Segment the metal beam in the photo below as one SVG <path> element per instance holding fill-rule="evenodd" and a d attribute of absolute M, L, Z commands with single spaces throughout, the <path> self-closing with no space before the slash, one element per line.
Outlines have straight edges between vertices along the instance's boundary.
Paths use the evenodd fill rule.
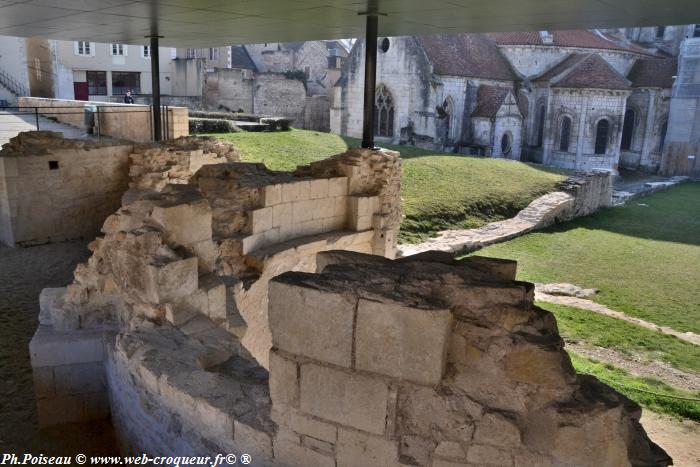
<path fill-rule="evenodd" d="M 369 13 L 366 18 L 365 65 L 364 90 L 363 127 L 362 148 L 374 148 L 374 130 L 375 126 L 374 121 L 376 78 L 377 47 L 378 25 L 378 15 Z"/>
<path fill-rule="evenodd" d="M 161 113 L 160 92 L 159 54 L 159 37 L 155 35 L 150 37 L 150 52 L 151 64 L 152 86 L 152 106 L 153 128 L 153 136 L 155 141 L 162 141 Z"/>

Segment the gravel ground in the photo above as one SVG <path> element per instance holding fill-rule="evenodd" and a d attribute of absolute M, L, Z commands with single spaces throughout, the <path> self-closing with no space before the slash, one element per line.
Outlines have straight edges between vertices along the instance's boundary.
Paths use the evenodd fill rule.
<path fill-rule="evenodd" d="M 84 242 L 80 241 L 13 249 L 0 244 L 0 453 L 33 453 L 38 454 L 115 453 L 115 443 L 109 423 L 72 424 L 39 431 L 38 425 L 28 344 L 38 324 L 39 294 L 43 288 L 64 286 L 71 282 L 73 270 L 78 263 L 87 260 L 89 253 Z"/>

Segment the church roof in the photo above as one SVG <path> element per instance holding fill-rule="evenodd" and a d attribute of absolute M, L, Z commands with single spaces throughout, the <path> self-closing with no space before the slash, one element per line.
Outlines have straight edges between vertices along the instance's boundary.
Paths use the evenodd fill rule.
<path fill-rule="evenodd" d="M 436 74 L 511 81 L 516 80 L 517 78 L 510 65 L 498 49 L 496 43 L 484 34 L 475 34 L 464 33 L 460 34 L 446 34 L 419 36 L 417 38 L 431 63 Z"/>
<path fill-rule="evenodd" d="M 506 98 L 511 91 L 509 88 L 489 85 L 480 85 L 477 91 L 477 105 L 471 115 L 473 117 L 480 117 L 491 118 L 495 117 L 503 104 Z"/>
<path fill-rule="evenodd" d="M 532 81 L 549 81 L 552 87 L 569 88 L 623 89 L 629 89 L 631 83 L 596 53 L 573 53 Z"/>
<path fill-rule="evenodd" d="M 618 40 L 609 34 L 592 32 L 588 30 L 564 30 L 560 31 L 547 31 L 552 37 L 552 43 L 545 43 L 539 31 L 521 32 L 510 32 L 488 33 L 487 35 L 499 45 L 523 45 L 544 46 L 565 47 L 588 48 L 628 52 L 646 55 L 653 55 L 641 47 L 635 44 Z"/>
<path fill-rule="evenodd" d="M 669 59 L 640 59 L 635 62 L 628 75 L 628 79 L 632 82 L 632 87 L 647 87 L 670 88 L 673 86 L 673 77 L 677 74 L 678 62 L 674 57 Z"/>
<path fill-rule="evenodd" d="M 239 45 L 237 46 L 231 46 L 231 68 L 249 69 L 257 71 L 256 67 L 250 56 L 244 46 Z"/>

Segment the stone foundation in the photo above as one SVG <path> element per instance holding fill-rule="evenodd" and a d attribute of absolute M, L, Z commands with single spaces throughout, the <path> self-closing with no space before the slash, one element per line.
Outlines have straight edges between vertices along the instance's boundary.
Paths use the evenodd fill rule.
<path fill-rule="evenodd" d="M 0 150 L 0 242 L 13 246 L 25 246 L 81 238 L 95 238 L 106 218 L 120 208 L 122 196 L 132 184 L 144 190 L 159 185 L 160 189 L 168 183 L 186 183 L 202 165 L 240 160 L 238 152 L 230 146 L 207 138 L 182 138 L 159 144 L 135 144 L 119 142 L 92 142 L 64 139 L 59 132 L 22 132 Z M 162 155 L 152 166 L 143 166 L 145 154 L 153 161 L 153 153 Z"/>
<path fill-rule="evenodd" d="M 270 352 L 269 371 L 257 363 L 234 336 L 203 315 L 179 325 L 135 316 L 118 334 L 101 333 L 104 348 L 96 344 L 95 331 L 81 330 L 84 348 L 104 349 L 104 364 L 80 367 L 74 362 L 75 373 L 84 368 L 85 381 L 106 381 L 113 423 L 126 453 L 161 455 L 214 455 L 221 452 L 250 453 L 255 466 L 428 466 L 433 467 L 483 465 L 514 466 L 635 466 L 668 465 L 671 459 L 647 438 L 638 421 L 642 411 L 632 402 L 591 377 L 574 373 L 551 314 L 533 305 L 533 284 L 514 281 L 515 262 L 477 257 L 456 261 L 448 254 L 431 252 L 395 261 L 346 251 L 321 252 L 316 261 L 320 273 L 287 272 L 269 281 L 269 310 L 273 347 Z M 78 407 L 88 407 L 92 398 L 85 396 Z M 33 360 L 38 363 L 37 343 L 33 342 Z M 53 351 L 77 353 L 76 346 Z M 63 361 L 42 362 L 60 368 Z"/>
<path fill-rule="evenodd" d="M 474 257 L 455 262 L 449 254 L 431 252 L 396 261 L 345 252 L 319 254 L 320 274 L 291 272 L 280 275 L 270 282 L 270 323 L 273 339 L 270 366 L 270 393 L 272 401 L 272 418 L 279 426 L 272 446 L 282 465 L 407 465 L 439 467 L 477 465 L 522 466 L 593 466 L 668 465 L 669 457 L 648 439 L 638 421 L 642 411 L 633 402 L 589 376 L 575 374 L 551 314 L 533 305 L 533 284 L 515 281 L 515 262 Z"/>
<path fill-rule="evenodd" d="M 112 336 L 143 320 L 167 323 L 195 334 L 207 329 L 204 336 L 215 344 L 212 352 L 206 352 L 196 361 L 205 366 L 220 364 L 231 356 L 230 348 L 219 349 L 215 341 L 234 338 L 244 346 L 249 361 L 267 368 L 271 341 L 267 313 L 267 283 L 273 277 L 288 270 L 315 271 L 317 252 L 328 250 L 353 250 L 393 257 L 400 212 L 400 163 L 397 153 L 354 150 L 290 173 L 269 171 L 261 164 L 247 164 L 225 161 L 239 158 L 237 152 L 229 145 L 199 139 L 138 146 L 131 156 L 129 191 L 124 194 L 122 207 L 106 220 L 102 228 L 104 236 L 91 243 L 92 258 L 75 270 L 75 282 L 64 289 L 48 289 L 42 300 L 41 326 L 32 342 L 38 379 L 59 364 L 45 364 L 40 356 L 46 342 L 58 342 L 61 349 L 70 348 L 95 330 L 110 331 L 102 344 L 105 349 L 121 348 Z M 76 368 L 85 379 L 95 378 L 105 381 L 102 359 L 91 376 L 89 368 Z M 40 392 L 41 404 L 49 405 L 59 400 L 57 392 Z M 111 364 L 107 379 L 110 388 L 120 382 L 110 377 L 120 368 L 116 359 Z M 95 415 L 88 411 L 73 411 L 71 417 L 90 419 Z M 71 393 L 77 404 L 89 404 L 81 392 Z M 67 361 L 59 365 L 82 365 L 85 361 Z M 120 400 L 110 390 L 113 406 Z M 54 418 L 48 418 L 41 423 L 59 422 Z M 104 402 L 107 389 L 99 393 Z"/>
<path fill-rule="evenodd" d="M 533 284 L 515 281 L 515 262 L 474 257 L 455 262 L 450 254 L 432 252 L 392 261 L 400 215 L 400 162 L 397 152 L 353 150 L 288 173 L 270 171 L 260 164 L 212 163 L 232 157 L 229 146 L 211 144 L 188 152 L 156 145 L 133 152 L 130 184 L 121 208 L 103 223 L 104 236 L 91 243 L 92 258 L 76 268 L 74 283 L 63 289 L 46 289 L 41 296 L 40 326 L 30 345 L 41 425 L 111 417 L 124 453 L 163 455 L 251 454 L 254 466 L 408 466 L 442 467 L 467 465 L 544 466 L 550 465 L 615 466 L 667 465 L 671 459 L 647 438 L 638 421 L 641 411 L 635 404 L 593 378 L 575 375 L 551 314 L 533 305 Z"/>
<path fill-rule="evenodd" d="M 60 133 L 44 132 L 20 133 L 0 150 L 0 242 L 11 246 L 36 244 L 84 237 L 91 238 L 97 234 L 105 218 L 120 206 L 120 200 L 128 185 L 129 155 L 133 149 L 132 144 L 108 143 L 94 143 L 76 140 L 65 140 Z"/>

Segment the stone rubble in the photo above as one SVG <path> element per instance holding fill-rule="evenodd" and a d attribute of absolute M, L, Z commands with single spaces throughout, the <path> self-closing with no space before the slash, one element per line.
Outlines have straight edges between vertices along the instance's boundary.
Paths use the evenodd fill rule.
<path fill-rule="evenodd" d="M 586 298 L 597 294 L 600 290 L 593 288 L 583 288 L 573 284 L 565 283 L 549 283 L 545 284 L 541 283 L 535 283 L 535 291 L 538 293 L 549 295 L 574 297 L 581 298 Z"/>

